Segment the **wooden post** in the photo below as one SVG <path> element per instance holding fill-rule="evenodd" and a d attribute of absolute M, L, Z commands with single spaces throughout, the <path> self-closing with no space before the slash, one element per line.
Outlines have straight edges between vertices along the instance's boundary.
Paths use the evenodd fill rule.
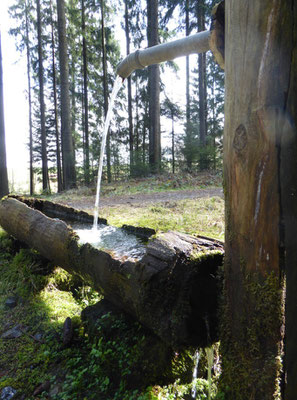
<path fill-rule="evenodd" d="M 287 400 L 295 400 L 297 391 L 297 284 L 297 139 L 296 131 L 297 109 L 297 5 L 294 0 L 227 0 L 226 5 L 225 60 L 226 85 L 224 159 L 224 185 L 226 200 L 225 290 L 224 321 L 222 329 L 222 342 L 223 364 L 222 386 L 226 393 L 226 399 L 263 400 L 283 397 Z M 281 359 L 284 324 L 284 300 L 286 296 L 286 342 L 285 373 L 287 381 L 281 386 Z M 284 281 L 286 277 L 286 292 L 284 297 Z"/>

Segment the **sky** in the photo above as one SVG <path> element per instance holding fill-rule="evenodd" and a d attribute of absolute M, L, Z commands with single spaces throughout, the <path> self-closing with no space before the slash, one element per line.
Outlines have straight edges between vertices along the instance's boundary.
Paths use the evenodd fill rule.
<path fill-rule="evenodd" d="M 15 38 L 8 34 L 9 29 L 13 26 L 13 22 L 10 18 L 8 12 L 8 7 L 12 4 L 11 0 L 0 0 L 0 24 L 2 47 L 3 77 L 4 87 L 4 102 L 6 145 L 7 159 L 9 178 L 11 189 L 17 191 L 21 189 L 28 191 L 29 173 L 29 152 L 27 147 L 29 131 L 28 106 L 26 93 L 27 89 L 26 60 L 26 55 L 16 51 L 15 44 Z M 166 93 L 177 101 L 184 99 L 185 95 L 185 88 L 182 70 L 184 72 L 185 58 L 176 60 L 181 69 L 180 80 L 174 74 L 167 72 L 163 78 L 166 84 Z M 125 47 L 124 42 L 122 46 L 122 55 L 124 55 Z"/>
<path fill-rule="evenodd" d="M 22 56 L 16 52 L 14 38 L 7 34 L 11 26 L 11 22 L 8 15 L 8 7 L 11 0 L 0 0 L 0 22 L 2 49 L 3 75 L 4 89 L 4 103 L 5 123 L 6 143 L 7 159 L 10 183 L 17 189 L 21 182 L 28 180 L 29 175 L 28 168 L 28 153 L 26 145 L 28 141 L 28 115 L 26 95 L 26 65 L 25 54 Z"/>

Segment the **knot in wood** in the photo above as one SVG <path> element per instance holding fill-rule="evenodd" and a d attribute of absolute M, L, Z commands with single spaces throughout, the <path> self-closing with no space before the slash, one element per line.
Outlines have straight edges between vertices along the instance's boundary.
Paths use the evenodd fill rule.
<path fill-rule="evenodd" d="M 240 124 L 237 128 L 235 132 L 235 134 L 233 142 L 233 147 L 234 147 L 236 152 L 239 153 L 243 151 L 247 144 L 248 139 L 247 138 L 247 132 L 245 126 L 242 124 Z"/>

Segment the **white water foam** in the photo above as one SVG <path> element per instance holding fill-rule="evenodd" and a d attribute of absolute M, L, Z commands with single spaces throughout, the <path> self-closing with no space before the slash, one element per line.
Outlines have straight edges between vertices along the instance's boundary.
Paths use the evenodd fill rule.
<path fill-rule="evenodd" d="M 80 225 L 74 225 L 73 228 L 79 237 L 79 243 L 82 244 L 89 243 L 94 247 L 101 250 L 110 250 L 114 256 L 121 259 L 123 257 L 128 260 L 136 260 L 141 258 L 145 255 L 146 248 L 142 241 L 134 235 L 119 228 L 107 225 L 99 224 L 95 230 L 93 227 L 88 227 Z"/>

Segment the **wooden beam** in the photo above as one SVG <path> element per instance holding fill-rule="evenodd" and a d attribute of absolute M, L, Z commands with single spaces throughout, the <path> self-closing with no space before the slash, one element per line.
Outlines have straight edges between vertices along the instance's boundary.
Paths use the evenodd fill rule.
<path fill-rule="evenodd" d="M 297 235 L 297 189 L 296 80 L 297 76 L 296 57 L 296 2 L 276 0 L 230 0 L 226 2 L 225 63 L 226 96 L 225 105 L 224 172 L 224 185 L 226 200 L 225 304 L 224 325 L 229 328 L 222 335 L 223 363 L 222 385 L 229 388 L 226 399 L 271 400 L 280 391 L 281 369 L 280 361 L 283 343 L 284 314 L 284 279 L 287 275 L 286 336 L 286 369 L 287 377 L 286 400 L 296 399 L 297 365 L 297 331 L 295 322 L 297 307 L 297 247 L 295 243 Z"/>

